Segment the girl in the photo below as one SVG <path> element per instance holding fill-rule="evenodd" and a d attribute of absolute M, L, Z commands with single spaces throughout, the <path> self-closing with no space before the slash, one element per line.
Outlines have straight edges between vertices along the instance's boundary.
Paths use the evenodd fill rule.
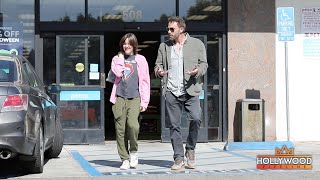
<path fill-rule="evenodd" d="M 118 153 L 122 161 L 121 170 L 128 170 L 130 167 L 135 168 L 138 164 L 138 144 L 139 124 L 138 119 L 140 112 L 144 112 L 147 108 L 150 98 L 150 80 L 148 64 L 144 56 L 137 53 L 138 43 L 136 36 L 131 33 L 126 33 L 119 42 L 120 52 L 112 58 L 111 69 L 116 76 L 111 94 L 110 100 L 113 104 L 112 109 L 115 119 L 115 124 L 117 145 Z M 129 146 L 128 139 L 130 143 L 130 149 Z"/>

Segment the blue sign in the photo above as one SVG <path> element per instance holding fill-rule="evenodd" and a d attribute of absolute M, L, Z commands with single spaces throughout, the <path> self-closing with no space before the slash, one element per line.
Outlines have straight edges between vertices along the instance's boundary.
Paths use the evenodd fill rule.
<path fill-rule="evenodd" d="M 95 100 L 100 100 L 100 91 L 61 91 L 60 94 L 60 101 L 78 101 Z"/>
<path fill-rule="evenodd" d="M 304 39 L 303 42 L 303 55 L 306 57 L 320 57 L 320 39 Z"/>
<path fill-rule="evenodd" d="M 294 40 L 295 32 L 294 12 L 294 8 L 292 7 L 280 7 L 278 8 L 277 9 L 277 29 L 278 37 L 279 41 L 292 41 Z"/>
<path fill-rule="evenodd" d="M 90 64 L 90 72 L 98 72 L 99 71 L 98 68 L 98 64 Z"/>

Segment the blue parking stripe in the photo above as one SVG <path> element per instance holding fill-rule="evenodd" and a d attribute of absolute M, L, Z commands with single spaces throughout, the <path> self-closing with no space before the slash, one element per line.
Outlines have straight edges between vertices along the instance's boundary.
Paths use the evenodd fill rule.
<path fill-rule="evenodd" d="M 92 166 L 90 164 L 87 160 L 85 160 L 81 154 L 77 151 L 73 151 L 75 150 L 71 151 L 71 153 L 73 157 L 81 166 L 90 176 L 103 176 L 103 174 L 102 174 L 98 171 Z"/>
<path fill-rule="evenodd" d="M 224 153 L 230 154 L 230 155 L 239 157 L 248 159 L 254 161 L 256 161 L 256 157 L 254 157 L 238 153 L 229 151 L 224 151 Z M 219 150 L 221 149 L 214 148 L 210 148 L 215 150 Z"/>
<path fill-rule="evenodd" d="M 294 148 L 294 144 L 290 141 L 275 141 L 270 142 L 227 142 L 224 147 L 224 150 L 228 151 L 235 150 L 275 150 L 273 149 L 278 148 L 280 149 L 285 145 L 288 149 L 293 148 Z"/>

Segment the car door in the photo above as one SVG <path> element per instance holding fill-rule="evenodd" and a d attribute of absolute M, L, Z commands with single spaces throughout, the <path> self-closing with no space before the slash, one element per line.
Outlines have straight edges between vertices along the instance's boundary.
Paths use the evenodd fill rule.
<path fill-rule="evenodd" d="M 24 70 L 25 68 L 28 77 L 30 86 L 31 86 L 30 91 L 30 96 L 32 96 L 38 100 L 34 100 L 38 102 L 39 102 L 43 113 L 42 114 L 44 121 L 43 125 L 44 129 L 44 135 L 46 144 L 53 142 L 54 135 L 55 131 L 56 108 L 56 106 L 49 96 L 45 93 L 44 85 L 41 80 L 40 80 L 33 67 L 28 61 L 25 61 L 24 66 Z"/>

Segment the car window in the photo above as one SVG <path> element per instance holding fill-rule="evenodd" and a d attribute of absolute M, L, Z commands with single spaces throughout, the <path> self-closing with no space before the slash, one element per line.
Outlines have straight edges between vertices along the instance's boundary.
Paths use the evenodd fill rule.
<path fill-rule="evenodd" d="M 5 59 L 0 59 L 0 82 L 13 82 L 17 80 L 17 72 L 16 63 L 14 61 Z"/>
<path fill-rule="evenodd" d="M 41 88 L 42 90 L 42 84 L 37 77 L 37 76 L 32 66 L 26 61 L 23 65 L 26 71 L 29 81 L 30 86 L 35 87 Z"/>
<path fill-rule="evenodd" d="M 44 86 L 43 82 L 41 81 L 34 68 L 29 61 L 28 63 L 27 61 L 28 66 L 32 73 L 35 79 L 36 83 L 41 90 Z"/>
<path fill-rule="evenodd" d="M 29 85 L 30 87 L 30 85 L 31 79 L 30 81 L 27 73 L 25 69 L 26 68 L 21 68 L 22 74 L 22 78 L 23 82 Z"/>

